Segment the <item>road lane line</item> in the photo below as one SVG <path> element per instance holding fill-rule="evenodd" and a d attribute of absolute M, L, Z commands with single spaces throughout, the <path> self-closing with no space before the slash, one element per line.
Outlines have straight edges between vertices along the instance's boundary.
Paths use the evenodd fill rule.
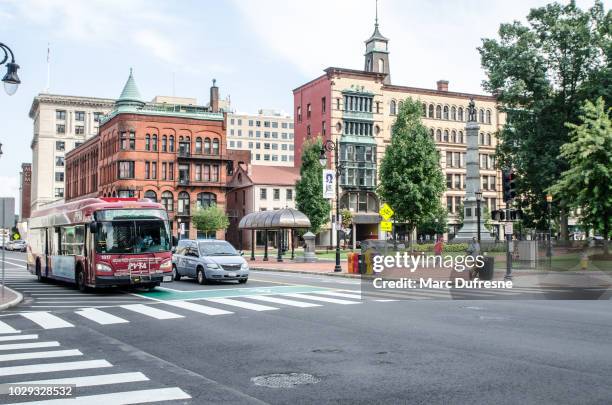
<path fill-rule="evenodd" d="M 13 333 L 18 333 L 20 332 L 9 325 L 1 321 L 0 322 L 0 334 Z"/>
<path fill-rule="evenodd" d="M 65 321 L 58 317 L 47 312 L 34 312 L 30 313 L 22 313 L 21 315 L 26 318 L 36 323 L 45 329 L 52 329 L 70 327 L 74 327 L 74 325 L 70 323 Z"/>
<path fill-rule="evenodd" d="M 121 305 L 121 307 L 131 311 L 139 313 L 153 318 L 162 320 L 167 319 L 171 319 L 184 318 L 184 316 L 179 314 L 174 313 L 145 305 L 141 304 L 133 304 L 131 305 Z"/>
<path fill-rule="evenodd" d="M 234 312 L 227 311 L 216 308 L 185 301 L 165 301 L 164 304 L 169 305 L 188 310 L 209 315 L 220 315 L 231 314 Z"/>
<path fill-rule="evenodd" d="M 22 353 L 16 353 L 10 354 L 0 355 L 0 362 L 5 361 L 23 360 L 34 359 L 53 358 L 62 357 L 81 356 L 83 353 L 78 350 L 58 350 L 56 351 L 28 352 Z"/>
<path fill-rule="evenodd" d="M 252 310 L 257 311 L 278 310 L 279 308 L 267 306 L 259 304 L 250 303 L 228 298 L 208 298 L 207 301 L 209 301 L 225 305 L 238 307 L 240 308 Z"/>
<path fill-rule="evenodd" d="M 317 292 L 317 294 L 327 295 L 332 296 L 343 298 L 357 299 L 361 299 L 364 297 L 360 294 L 353 294 L 337 292 L 330 292 L 324 291 L 322 292 Z"/>
<path fill-rule="evenodd" d="M 24 269 L 28 267 L 19 264 L 8 262 L 10 261 L 4 260 L 5 261 L 0 260 L 0 262 L 4 262 L 4 263 L 19 267 L 20 268 L 24 268 Z"/>
<path fill-rule="evenodd" d="M 38 335 L 36 334 L 31 334 L 27 335 L 23 335 L 9 336 L 0 337 L 0 342 L 7 341 L 23 340 L 38 339 Z"/>
<path fill-rule="evenodd" d="M 93 308 L 87 308 L 80 311 L 76 311 L 76 314 L 80 315 L 88 319 L 101 325 L 115 324 L 124 323 L 129 323 L 129 321 L 124 319 L 100 310 Z"/>
<path fill-rule="evenodd" d="M 0 376 L 6 376 L 53 372 L 75 370 L 90 369 L 108 367 L 113 367 L 110 363 L 105 360 L 89 360 L 87 361 L 64 362 L 58 363 L 52 363 L 28 365 L 22 366 L 0 367 Z"/>
<path fill-rule="evenodd" d="M 286 296 L 308 300 L 319 301 L 325 302 L 346 305 L 355 304 L 359 304 L 362 302 L 351 301 L 339 299 L 316 296 L 307 294 L 297 293 L 281 294 Z"/>
<path fill-rule="evenodd" d="M 44 342 L 27 343 L 9 344 L 4 344 L 0 345 L 0 351 L 5 350 L 30 349 L 31 348 L 56 347 L 61 345 L 56 341 L 46 341 Z"/>
<path fill-rule="evenodd" d="M 119 405 L 150 403 L 164 401 L 168 401 L 184 399 L 189 399 L 192 397 L 176 386 L 172 388 L 151 389 L 145 390 L 120 392 L 109 394 L 101 394 L 64 399 L 58 399 L 41 401 L 27 402 L 22 402 L 19 404 L 28 405 L 57 405 L 61 404 L 80 405 L 110 405 L 108 404 Z"/>
<path fill-rule="evenodd" d="M 303 308 L 312 307 L 318 307 L 322 306 L 319 304 L 310 303 L 297 301 L 274 297 L 261 295 L 259 296 L 247 296 L 243 298 L 245 298 L 263 301 L 273 303 L 280 304 L 297 307 Z"/>
<path fill-rule="evenodd" d="M 140 372 L 129 372 L 125 373 L 108 374 L 89 376 L 53 379 L 22 382 L 12 383 L 15 384 L 56 384 L 60 385 L 69 384 L 73 384 L 77 387 L 84 387 L 105 385 L 114 384 L 134 382 L 149 381 L 149 378 Z"/>

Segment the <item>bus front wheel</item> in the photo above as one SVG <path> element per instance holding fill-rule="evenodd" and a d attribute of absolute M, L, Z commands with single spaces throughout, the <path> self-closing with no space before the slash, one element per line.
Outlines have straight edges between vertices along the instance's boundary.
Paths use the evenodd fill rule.
<path fill-rule="evenodd" d="M 77 270 L 76 276 L 76 280 L 77 288 L 82 292 L 86 292 L 87 290 L 84 271 L 79 267 Z"/>
<path fill-rule="evenodd" d="M 42 275 L 40 261 L 37 261 L 36 264 L 36 273 L 37 281 L 41 282 L 45 282 L 47 278 Z"/>

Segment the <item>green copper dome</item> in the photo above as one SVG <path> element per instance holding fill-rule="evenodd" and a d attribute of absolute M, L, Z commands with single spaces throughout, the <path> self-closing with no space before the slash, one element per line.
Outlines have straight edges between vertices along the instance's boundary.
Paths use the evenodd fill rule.
<path fill-rule="evenodd" d="M 132 110 L 138 107 L 142 107 L 145 103 L 142 101 L 140 93 L 137 87 L 133 76 L 133 72 L 130 67 L 130 73 L 127 81 L 123 89 L 121 94 L 115 103 L 116 109 L 121 112 Z"/>

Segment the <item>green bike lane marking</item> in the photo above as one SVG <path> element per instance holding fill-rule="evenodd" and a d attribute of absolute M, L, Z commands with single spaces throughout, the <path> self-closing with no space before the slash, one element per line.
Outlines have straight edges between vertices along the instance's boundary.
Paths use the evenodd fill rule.
<path fill-rule="evenodd" d="M 275 286 L 271 287 L 258 287 L 246 288 L 224 289 L 201 290 L 191 291 L 168 290 L 159 288 L 151 292 L 141 292 L 134 294 L 136 295 L 155 300 L 165 301 L 178 300 L 189 300 L 211 298 L 244 297 L 255 295 L 267 295 L 297 293 L 314 293 L 333 290 L 333 289 L 322 287 L 298 286 Z"/>

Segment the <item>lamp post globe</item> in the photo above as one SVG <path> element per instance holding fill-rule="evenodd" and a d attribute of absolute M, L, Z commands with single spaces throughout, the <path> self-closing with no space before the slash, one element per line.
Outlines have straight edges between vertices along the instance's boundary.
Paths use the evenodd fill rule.
<path fill-rule="evenodd" d="M 6 64 L 7 68 L 7 72 L 4 76 L 2 80 L 4 85 L 5 91 L 8 95 L 13 95 L 17 91 L 18 87 L 21 82 L 17 73 L 19 66 L 15 61 L 14 55 L 11 49 L 6 45 L 0 42 L 0 50 L 4 53 L 4 57 L 0 57 L 0 65 Z"/>

